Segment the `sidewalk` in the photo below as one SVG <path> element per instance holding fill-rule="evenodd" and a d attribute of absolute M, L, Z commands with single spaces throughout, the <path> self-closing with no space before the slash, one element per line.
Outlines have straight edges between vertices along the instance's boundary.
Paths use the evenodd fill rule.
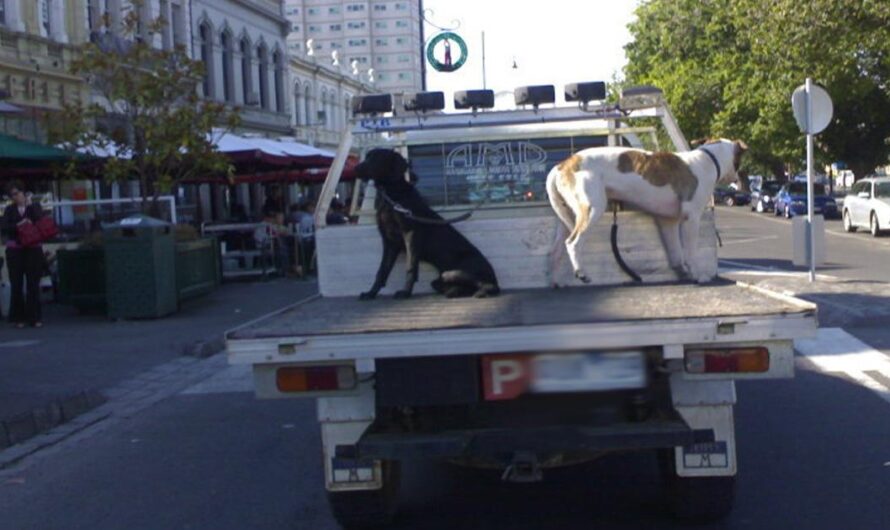
<path fill-rule="evenodd" d="M 161 320 L 111 321 L 102 316 L 78 314 L 73 308 L 51 304 L 44 307 L 45 328 L 16 330 L 4 322 L 0 327 L 0 422 L 21 417 L 51 404 L 77 397 L 70 406 L 88 409 L 102 402 L 101 392 L 121 381 L 186 354 L 213 354 L 222 348 L 222 335 L 226 330 L 317 293 L 317 283 L 278 279 L 266 282 L 225 284 L 214 293 L 185 303 L 179 313 Z"/>

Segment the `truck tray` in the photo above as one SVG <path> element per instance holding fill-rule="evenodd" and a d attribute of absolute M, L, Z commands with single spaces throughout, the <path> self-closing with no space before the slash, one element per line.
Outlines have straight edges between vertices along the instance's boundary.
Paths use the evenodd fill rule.
<path fill-rule="evenodd" d="M 507 291 L 496 297 L 481 299 L 468 298 L 447 299 L 439 295 L 423 295 L 404 300 L 381 297 L 372 301 L 360 301 L 353 297 L 325 298 L 315 297 L 230 332 L 228 340 L 259 339 L 395 332 L 582 324 L 621 323 L 677 319 L 767 317 L 786 315 L 814 316 L 815 306 L 724 280 L 719 280 L 707 285 L 677 284 L 652 284 L 627 286 L 577 287 L 558 289 L 534 289 Z"/>

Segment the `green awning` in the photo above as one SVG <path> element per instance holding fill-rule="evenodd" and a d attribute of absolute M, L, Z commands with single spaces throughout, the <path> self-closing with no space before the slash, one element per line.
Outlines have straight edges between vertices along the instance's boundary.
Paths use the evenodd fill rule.
<path fill-rule="evenodd" d="M 0 134 L 0 161 L 10 162 L 20 164 L 36 163 L 36 164 L 68 160 L 74 157 L 81 158 L 80 154 L 35 142 L 24 140 L 4 134 Z"/>

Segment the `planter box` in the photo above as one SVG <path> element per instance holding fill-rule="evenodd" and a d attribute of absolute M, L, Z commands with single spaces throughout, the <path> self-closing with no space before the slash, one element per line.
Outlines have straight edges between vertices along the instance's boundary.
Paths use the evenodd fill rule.
<path fill-rule="evenodd" d="M 174 269 L 162 267 L 160 271 L 145 271 L 129 260 L 141 258 L 143 263 L 155 261 L 145 254 L 146 248 L 115 249 L 115 259 L 111 260 L 115 266 L 124 268 L 127 274 L 135 272 L 150 278 L 157 274 L 167 275 L 175 273 L 176 304 L 210 293 L 220 285 L 221 277 L 219 249 L 216 238 L 211 237 L 189 242 L 175 243 Z M 59 303 L 73 306 L 82 312 L 107 313 L 107 276 L 106 253 L 104 248 L 58 250 Z M 152 293 L 139 291 L 150 298 Z M 153 284 L 145 287 L 153 289 Z M 117 270 L 118 275 L 123 271 Z"/>
<path fill-rule="evenodd" d="M 57 254 L 59 283 L 58 287 L 59 301 L 64 304 L 71 305 L 83 312 L 105 312 L 107 307 L 106 300 L 106 282 L 104 250 L 100 248 L 90 248 L 86 249 L 77 249 L 59 250 Z"/>
<path fill-rule="evenodd" d="M 177 297 L 180 302 L 209 293 L 219 286 L 221 277 L 219 250 L 216 238 L 211 237 L 189 242 L 176 243 L 175 262 Z"/>

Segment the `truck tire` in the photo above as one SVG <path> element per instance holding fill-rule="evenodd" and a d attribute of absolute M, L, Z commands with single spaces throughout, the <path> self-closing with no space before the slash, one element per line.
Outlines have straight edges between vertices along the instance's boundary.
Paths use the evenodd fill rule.
<path fill-rule="evenodd" d="M 401 472 L 399 462 L 395 461 L 382 461 L 383 485 L 380 490 L 371 490 L 344 492 L 327 492 L 328 500 L 331 511 L 335 519 L 344 530 L 358 530 L 384 528 L 391 523 L 396 511 Z"/>
<path fill-rule="evenodd" d="M 668 449 L 659 454 L 665 488 L 665 493 L 668 509 L 675 518 L 688 521 L 701 522 L 715 521 L 725 518 L 732 510 L 735 494 L 736 476 L 718 477 L 681 477 L 677 475 L 673 455 L 673 449 Z"/>

